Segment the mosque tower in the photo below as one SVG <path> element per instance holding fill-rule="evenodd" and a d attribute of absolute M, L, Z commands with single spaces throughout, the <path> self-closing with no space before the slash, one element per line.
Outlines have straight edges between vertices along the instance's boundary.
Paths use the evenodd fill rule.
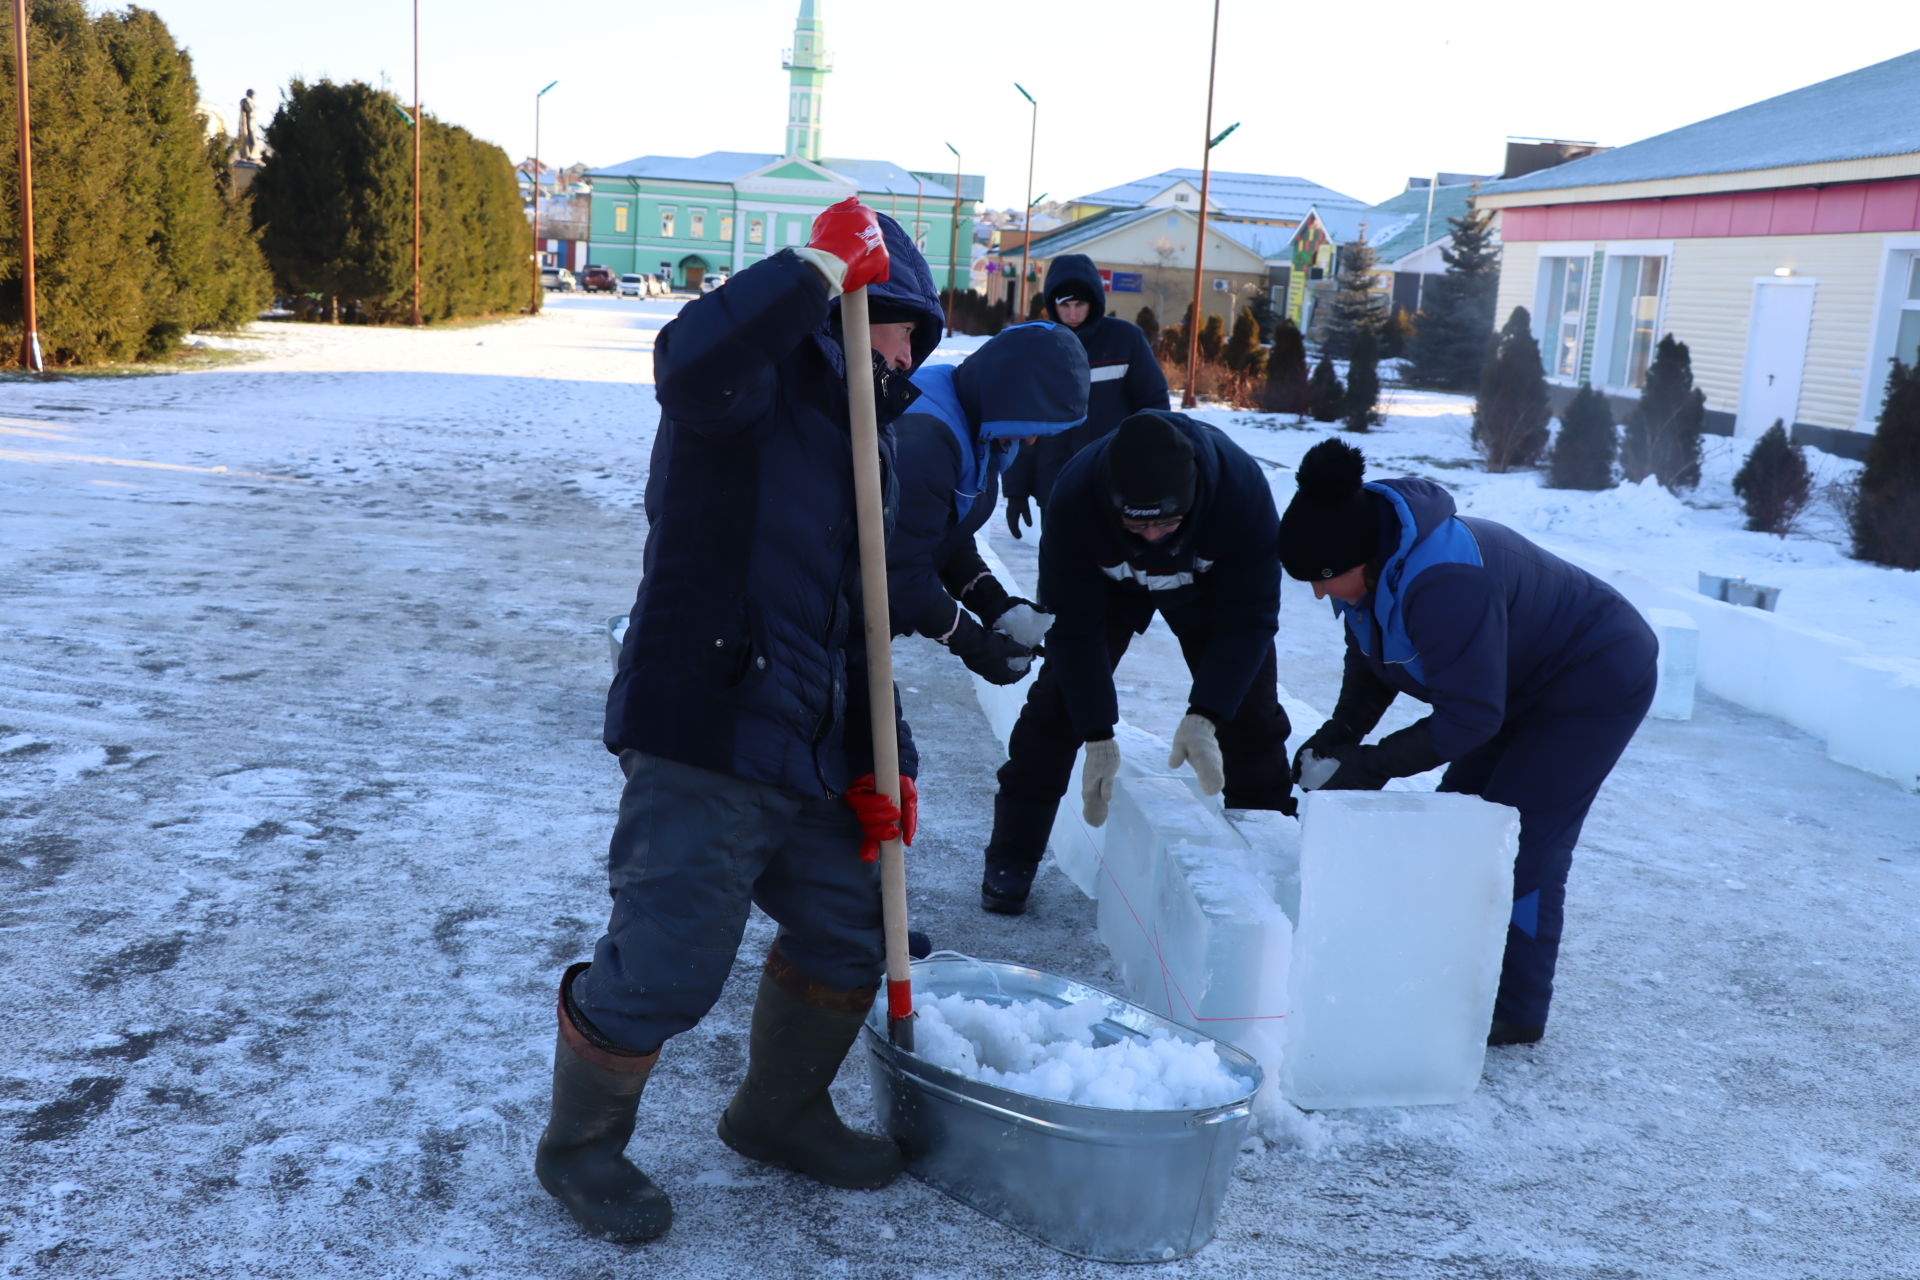
<path fill-rule="evenodd" d="M 821 115 L 824 79 L 832 67 L 824 51 L 822 23 L 820 17 L 821 0 L 801 0 L 792 47 L 782 65 L 790 72 L 789 117 L 786 132 L 785 153 L 818 162 L 821 157 Z"/>

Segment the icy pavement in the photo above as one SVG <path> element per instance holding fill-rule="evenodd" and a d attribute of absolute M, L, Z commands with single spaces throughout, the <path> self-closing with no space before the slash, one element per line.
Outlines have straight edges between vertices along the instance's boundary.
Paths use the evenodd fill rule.
<path fill-rule="evenodd" d="M 644 530 L 636 510 L 655 415 L 645 352 L 673 304 L 579 297 L 532 321 L 428 333 L 263 326 L 269 359 L 186 376 L 0 384 L 0 1276 L 169 1280 L 175 1277 L 1082 1277 L 1110 1272 L 1019 1237 L 909 1179 L 876 1194 L 834 1191 L 742 1161 L 711 1128 L 738 1076 L 763 920 L 711 1018 L 669 1046 L 644 1102 L 632 1151 L 674 1197 L 679 1221 L 666 1239 L 633 1250 L 582 1239 L 531 1179 L 531 1148 L 545 1114 L 555 978 L 598 934 L 618 769 L 597 743 L 608 664 L 602 622 L 630 602 Z M 1689 722 L 1648 722 L 1593 810 L 1573 876 L 1560 996 L 1546 1042 L 1492 1053 L 1481 1090 L 1462 1106 L 1298 1115 L 1242 1155 L 1212 1247 L 1155 1273 L 1179 1276 L 1885 1279 L 1920 1275 L 1920 799 L 1827 760 L 1817 740 L 1710 698 Z M 896 646 L 899 674 L 924 757 L 922 831 L 909 863 L 914 920 L 944 946 L 1116 988 L 1087 900 L 1049 868 L 1025 918 L 984 916 L 975 895 L 998 757 L 959 663 L 917 639 Z M 1333 621 L 1290 588 L 1282 621 L 1283 681 L 1308 701 L 1330 707 L 1340 661 Z M 1170 732 L 1187 682 L 1165 637 L 1149 634 L 1121 670 L 1123 710 L 1146 729 Z M 1441 459 L 1439 476 L 1511 505 L 1525 480 L 1460 471 L 1418 420 L 1393 418 L 1368 449 Z M 1277 481 L 1314 436 L 1221 411 L 1214 419 L 1270 437 Z M 1880 575 L 1872 611 L 1920 617 L 1913 575 Z M 863 1065 L 840 1088 L 849 1114 L 869 1115 Z M 1604 543 L 1604 501 L 1581 509 Z M 994 525 L 996 552 L 1031 554 Z"/>

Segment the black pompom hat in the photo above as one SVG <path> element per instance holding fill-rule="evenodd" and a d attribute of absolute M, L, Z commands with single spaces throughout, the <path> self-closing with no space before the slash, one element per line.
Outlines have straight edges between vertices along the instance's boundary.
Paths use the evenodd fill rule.
<path fill-rule="evenodd" d="M 1165 519 L 1186 514 L 1193 505 L 1196 483 L 1196 465 L 1193 445 L 1168 416 L 1145 410 L 1127 417 L 1114 432 L 1107 456 L 1108 475 L 1112 504 L 1123 518 L 1139 520 Z"/>
<path fill-rule="evenodd" d="M 1281 518 L 1279 538 L 1281 562 L 1287 574 L 1300 581 L 1328 580 L 1372 560 L 1378 551 L 1379 521 L 1375 500 L 1362 488 L 1366 460 L 1361 451 L 1337 439 L 1328 439 L 1308 450 L 1297 472 L 1297 492 Z"/>

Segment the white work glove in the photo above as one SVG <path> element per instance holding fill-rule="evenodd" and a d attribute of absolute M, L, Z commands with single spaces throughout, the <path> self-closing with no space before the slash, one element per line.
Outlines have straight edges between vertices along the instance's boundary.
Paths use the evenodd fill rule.
<path fill-rule="evenodd" d="M 1174 735 L 1168 762 L 1168 768 L 1176 768 L 1190 762 L 1203 794 L 1212 795 L 1220 792 L 1224 785 L 1222 757 L 1213 723 L 1203 715 L 1189 713 L 1183 717 Z"/>
<path fill-rule="evenodd" d="M 1106 820 L 1120 761 L 1119 750 L 1115 739 L 1109 739 L 1085 743 L 1082 776 L 1083 817 L 1090 826 L 1101 827 Z"/>
<path fill-rule="evenodd" d="M 1302 791 L 1311 791 L 1319 789 L 1335 775 L 1341 767 L 1339 759 L 1319 755 L 1313 751 L 1303 749 L 1300 755 L 1297 784 Z"/>
<path fill-rule="evenodd" d="M 1028 649 L 1034 649 L 1041 645 L 1053 620 L 1053 614 L 1040 610 L 1032 604 L 1022 601 L 1003 611 L 993 624 L 993 629 L 1007 636 Z"/>

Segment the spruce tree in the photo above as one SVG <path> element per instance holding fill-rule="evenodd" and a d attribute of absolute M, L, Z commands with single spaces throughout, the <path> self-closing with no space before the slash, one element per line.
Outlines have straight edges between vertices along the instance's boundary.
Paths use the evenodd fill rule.
<path fill-rule="evenodd" d="M 1700 438 L 1705 412 L 1705 394 L 1694 387 L 1688 347 L 1669 334 L 1661 339 L 1648 369 L 1637 406 L 1628 416 L 1620 457 L 1627 479 L 1635 484 L 1652 474 L 1670 491 L 1697 485 L 1700 475 Z"/>
<path fill-rule="evenodd" d="M 1811 499 L 1812 479 L 1802 446 L 1790 442 L 1783 420 L 1777 420 L 1758 441 L 1733 479 L 1733 489 L 1742 500 L 1748 530 L 1785 535 Z"/>
<path fill-rule="evenodd" d="M 1308 384 L 1307 399 L 1307 412 L 1315 421 L 1332 422 L 1340 420 L 1344 409 L 1345 388 L 1335 372 L 1330 358 L 1323 354 L 1314 369 Z"/>
<path fill-rule="evenodd" d="M 1265 412 L 1304 416 L 1307 410 L 1309 377 L 1304 340 L 1298 327 L 1290 317 L 1281 316 L 1275 323 L 1271 350 L 1268 355 L 1266 376 L 1260 405 Z"/>
<path fill-rule="evenodd" d="M 1224 350 L 1224 361 L 1228 369 L 1235 373 L 1247 373 L 1249 361 L 1258 352 L 1258 322 L 1251 307 L 1243 307 L 1237 316 Z"/>
<path fill-rule="evenodd" d="M 1225 344 L 1226 336 L 1224 321 L 1217 315 L 1209 315 L 1201 326 L 1198 343 L 1198 353 L 1201 363 L 1215 364 L 1220 361 Z"/>
<path fill-rule="evenodd" d="M 1605 396 L 1584 383 L 1560 415 L 1561 426 L 1552 448 L 1547 486 L 1560 489 L 1603 490 L 1614 486 L 1613 469 L 1618 450 L 1617 430 L 1610 403 Z"/>
<path fill-rule="evenodd" d="M 1370 331 L 1361 328 L 1354 336 L 1341 415 L 1346 429 L 1352 431 L 1367 431 L 1379 418 L 1377 407 L 1380 389 L 1377 368 L 1378 338 Z"/>
<path fill-rule="evenodd" d="M 1440 251 L 1448 270 L 1424 282 L 1420 309 L 1407 345 L 1406 380 L 1417 385 L 1462 392 L 1475 388 L 1493 337 L 1499 254 L 1492 242 L 1492 212 L 1486 211 L 1449 219 L 1452 246 Z"/>
<path fill-rule="evenodd" d="M 1480 382 L 1471 436 L 1489 471 L 1499 473 L 1534 464 L 1546 444 L 1551 415 L 1549 394 L 1537 345 L 1530 330 L 1530 317 L 1524 307 L 1516 307 L 1503 329 Z"/>
<path fill-rule="evenodd" d="M 1341 245 L 1335 295 L 1319 313 L 1319 342 L 1322 353 L 1342 361 L 1350 355 L 1355 337 L 1363 330 L 1377 334 L 1385 316 L 1384 300 L 1378 292 L 1374 270 L 1378 262 L 1374 251 L 1363 239 Z"/>
<path fill-rule="evenodd" d="M 1150 349 L 1158 336 L 1160 327 L 1156 317 L 1151 307 L 1142 306 L 1135 318 L 1135 323 L 1142 331 L 1146 338 Z"/>
<path fill-rule="evenodd" d="M 1896 359 L 1889 377 L 1876 430 L 1868 450 L 1851 513 L 1854 557 L 1902 569 L 1920 569 L 1920 364 L 1910 367 Z"/>

